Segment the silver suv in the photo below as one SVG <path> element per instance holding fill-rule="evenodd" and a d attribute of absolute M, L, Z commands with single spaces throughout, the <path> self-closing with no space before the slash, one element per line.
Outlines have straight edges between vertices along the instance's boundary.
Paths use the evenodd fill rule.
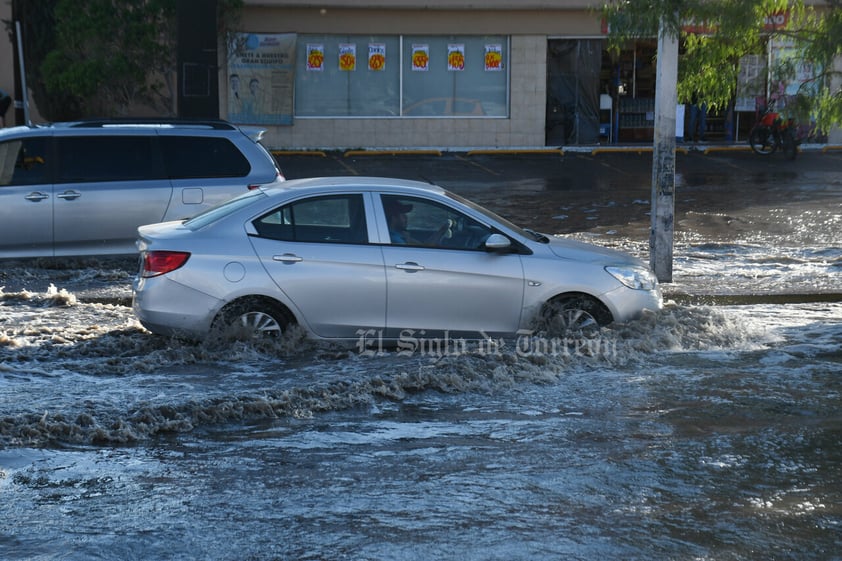
<path fill-rule="evenodd" d="M 135 253 L 138 225 L 190 217 L 207 208 L 248 190 L 285 180 L 273 157 L 260 143 L 264 130 L 236 126 L 223 121 L 134 121 L 100 120 L 0 129 L 0 258 L 120 254 Z"/>

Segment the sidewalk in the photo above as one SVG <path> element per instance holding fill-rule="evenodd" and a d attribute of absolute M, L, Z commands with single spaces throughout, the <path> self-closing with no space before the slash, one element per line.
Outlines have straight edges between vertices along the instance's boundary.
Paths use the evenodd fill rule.
<path fill-rule="evenodd" d="M 345 157 L 368 156 L 439 156 L 449 153 L 465 154 L 469 156 L 482 155 L 562 155 L 566 153 L 595 155 L 617 153 L 653 153 L 653 146 L 647 142 L 638 144 L 566 146 L 562 147 L 501 147 L 409 148 L 380 148 L 374 147 L 362 149 L 334 150 L 325 150 L 295 149 L 290 150 L 274 149 L 269 151 L 277 157 L 302 156 L 325 156 L 338 153 Z M 707 154 L 726 152 L 751 152 L 751 148 L 747 142 L 686 142 L 678 141 L 676 145 L 676 153 L 685 153 L 696 152 Z M 799 152 L 835 152 L 842 151 L 842 144 L 804 144 L 799 146 Z"/>

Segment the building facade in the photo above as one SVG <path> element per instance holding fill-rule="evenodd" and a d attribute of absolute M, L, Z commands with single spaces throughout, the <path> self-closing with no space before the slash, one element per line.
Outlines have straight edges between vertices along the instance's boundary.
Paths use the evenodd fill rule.
<path fill-rule="evenodd" d="M 548 49 L 555 38 L 593 50 L 590 60 L 600 64 L 602 35 L 597 2 L 575 1 L 524 0 L 516 3 L 492 0 L 479 4 L 461 1 L 327 1 L 315 6 L 307 1 L 248 1 L 239 26 L 243 34 L 220 45 L 220 84 L 230 85 L 220 92 L 220 115 L 240 123 L 268 125 L 267 145 L 291 148 L 404 148 L 527 147 L 599 141 L 598 114 L 576 130 L 575 110 L 552 102 L 547 87 L 570 88 L 564 78 L 548 85 Z M 575 65 L 568 69 L 573 88 L 578 75 Z M 598 106 L 598 84 L 587 93 Z M 568 104 L 576 103 L 577 92 L 570 90 Z M 278 72 L 279 61 L 288 63 L 285 71 Z M 243 108 L 250 96 L 258 100 Z"/>
<path fill-rule="evenodd" d="M 219 117 L 245 125 L 266 127 L 266 146 L 276 149 L 434 148 L 456 150 L 472 148 L 524 148 L 650 142 L 653 134 L 656 40 L 637 40 L 618 52 L 609 51 L 600 12 L 601 0 L 486 0 L 479 4 L 468 0 L 322 0 L 247 0 L 234 32 L 218 38 L 216 64 L 180 62 L 179 101 L 184 108 L 203 106 L 199 98 L 209 93 Z M 706 139 L 742 142 L 755 118 L 753 100 L 767 93 L 760 86 L 758 91 L 742 91 L 731 110 L 708 116 Z M 0 88 L 13 92 L 12 49 L 0 48 Z M 760 53 L 755 59 L 764 64 L 768 53 Z M 7 3 L 1 3 L 0 14 L 10 11 Z M 6 116 L 8 125 L 15 118 L 12 110 Z"/>

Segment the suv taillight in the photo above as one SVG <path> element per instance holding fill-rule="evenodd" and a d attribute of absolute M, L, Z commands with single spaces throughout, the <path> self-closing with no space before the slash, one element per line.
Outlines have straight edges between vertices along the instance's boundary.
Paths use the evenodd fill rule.
<path fill-rule="evenodd" d="M 165 251 L 148 251 L 143 256 L 143 268 L 140 276 L 146 278 L 153 277 L 169 273 L 179 268 L 185 264 L 190 256 L 189 252 Z"/>

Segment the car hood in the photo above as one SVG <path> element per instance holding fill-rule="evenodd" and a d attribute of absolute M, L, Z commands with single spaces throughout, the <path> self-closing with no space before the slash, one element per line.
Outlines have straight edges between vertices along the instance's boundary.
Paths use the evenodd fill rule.
<path fill-rule="evenodd" d="M 607 265 L 643 265 L 640 260 L 623 252 L 586 243 L 562 237 L 548 236 L 550 241 L 548 245 L 550 250 L 557 256 L 561 258 L 583 262 L 600 263 Z"/>

